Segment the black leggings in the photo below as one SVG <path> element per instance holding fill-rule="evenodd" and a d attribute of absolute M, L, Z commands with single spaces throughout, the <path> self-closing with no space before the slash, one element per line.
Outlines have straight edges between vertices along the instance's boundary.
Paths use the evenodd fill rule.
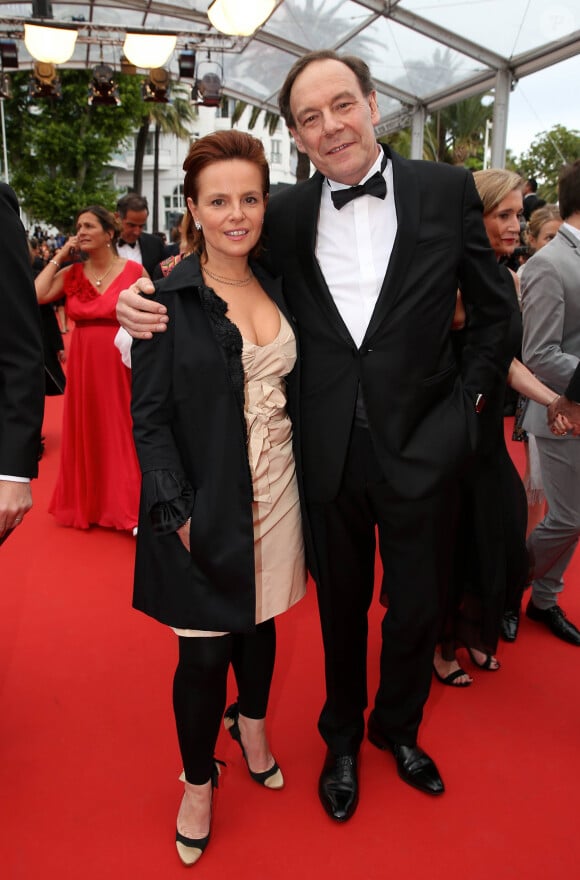
<path fill-rule="evenodd" d="M 187 781 L 198 785 L 206 783 L 211 777 L 215 746 L 226 701 L 227 676 L 230 662 L 233 668 L 238 688 L 240 713 L 249 718 L 260 719 L 265 717 L 274 665 L 276 645 L 276 635 L 274 618 L 257 625 L 255 634 L 232 634 L 216 637 L 179 637 L 179 659 L 173 682 L 173 704 L 180 749 Z"/>

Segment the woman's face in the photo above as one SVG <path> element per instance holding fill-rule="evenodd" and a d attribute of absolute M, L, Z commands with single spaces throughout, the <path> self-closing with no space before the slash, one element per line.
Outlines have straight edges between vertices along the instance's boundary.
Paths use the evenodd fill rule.
<path fill-rule="evenodd" d="M 555 237 L 563 221 L 560 219 L 553 219 L 544 223 L 541 227 L 537 237 L 530 235 L 528 236 L 531 249 L 536 252 L 546 245 Z"/>
<path fill-rule="evenodd" d="M 111 243 L 112 239 L 112 233 L 104 229 L 99 219 L 92 212 L 84 212 L 78 216 L 76 227 L 77 231 L 78 247 L 84 251 L 90 251 Z"/>
<path fill-rule="evenodd" d="M 491 246 L 498 258 L 511 255 L 520 242 L 520 221 L 523 211 L 523 197 L 520 190 L 513 190 L 488 214 L 484 216 L 484 223 Z"/>
<path fill-rule="evenodd" d="M 260 240 L 266 204 L 262 191 L 262 176 L 259 167 L 249 160 L 233 159 L 215 162 L 202 170 L 197 178 L 198 194 L 196 203 L 189 197 L 187 201 L 188 207 L 194 219 L 202 226 L 208 260 L 221 261 L 246 257 Z"/>

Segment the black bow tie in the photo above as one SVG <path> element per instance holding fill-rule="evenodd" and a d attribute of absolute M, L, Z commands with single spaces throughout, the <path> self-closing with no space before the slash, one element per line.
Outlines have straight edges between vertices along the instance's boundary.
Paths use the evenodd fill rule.
<path fill-rule="evenodd" d="M 127 242 L 122 239 L 118 239 L 118 246 L 122 246 L 126 245 L 132 248 L 134 248 L 136 244 L 136 242 Z"/>
<path fill-rule="evenodd" d="M 371 195 L 381 199 L 385 199 L 387 191 L 386 182 L 381 172 L 377 171 L 363 184 L 344 189 L 331 190 L 331 198 L 335 208 L 339 210 L 350 201 L 364 195 Z"/>

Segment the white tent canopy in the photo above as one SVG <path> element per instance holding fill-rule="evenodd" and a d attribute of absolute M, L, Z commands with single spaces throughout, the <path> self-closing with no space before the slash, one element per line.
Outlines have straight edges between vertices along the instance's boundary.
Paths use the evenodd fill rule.
<path fill-rule="evenodd" d="M 332 48 L 342 53 L 361 55 L 369 64 L 377 86 L 381 118 L 376 132 L 383 134 L 411 125 L 414 156 L 421 155 L 423 122 L 427 114 L 469 96 L 493 90 L 495 96 L 492 156 L 492 165 L 501 166 L 504 162 L 509 95 L 518 79 L 580 53 L 580 11 L 577 0 L 566 0 L 554 6 L 542 0 L 339 0 L 277 0 L 274 11 L 263 27 L 250 37 L 225 37 L 214 30 L 207 19 L 208 0 L 183 0 L 179 4 L 162 0 L 132 0 L 123 4 L 108 0 L 91 0 L 87 3 L 57 2 L 50 4 L 54 23 L 69 24 L 79 30 L 75 53 L 66 66 L 92 68 L 101 61 L 119 67 L 126 30 L 135 29 L 170 32 L 177 35 L 176 49 L 167 65 L 173 74 L 178 74 L 178 54 L 186 48 L 196 50 L 198 63 L 209 59 L 221 69 L 224 93 L 268 110 L 277 111 L 277 95 L 286 73 L 296 58 L 312 50 Z M 0 38 L 18 41 L 20 67 L 33 63 L 22 42 L 24 22 L 38 18 L 46 4 L 39 0 L 33 3 L 10 3 L 0 0 Z"/>

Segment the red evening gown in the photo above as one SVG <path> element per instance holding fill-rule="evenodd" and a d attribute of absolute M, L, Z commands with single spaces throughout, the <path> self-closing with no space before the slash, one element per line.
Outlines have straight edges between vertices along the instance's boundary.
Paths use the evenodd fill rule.
<path fill-rule="evenodd" d="M 59 524 L 79 528 L 95 525 L 123 530 L 133 529 L 137 525 L 141 476 L 132 436 L 130 371 L 123 365 L 120 354 L 113 342 L 119 326 L 114 313 L 119 293 L 142 275 L 142 265 L 128 260 L 121 273 L 101 292 L 90 283 L 83 273 L 83 264 L 74 264 L 65 280 L 66 312 L 75 323 L 68 361 L 59 474 L 49 509 Z"/>

